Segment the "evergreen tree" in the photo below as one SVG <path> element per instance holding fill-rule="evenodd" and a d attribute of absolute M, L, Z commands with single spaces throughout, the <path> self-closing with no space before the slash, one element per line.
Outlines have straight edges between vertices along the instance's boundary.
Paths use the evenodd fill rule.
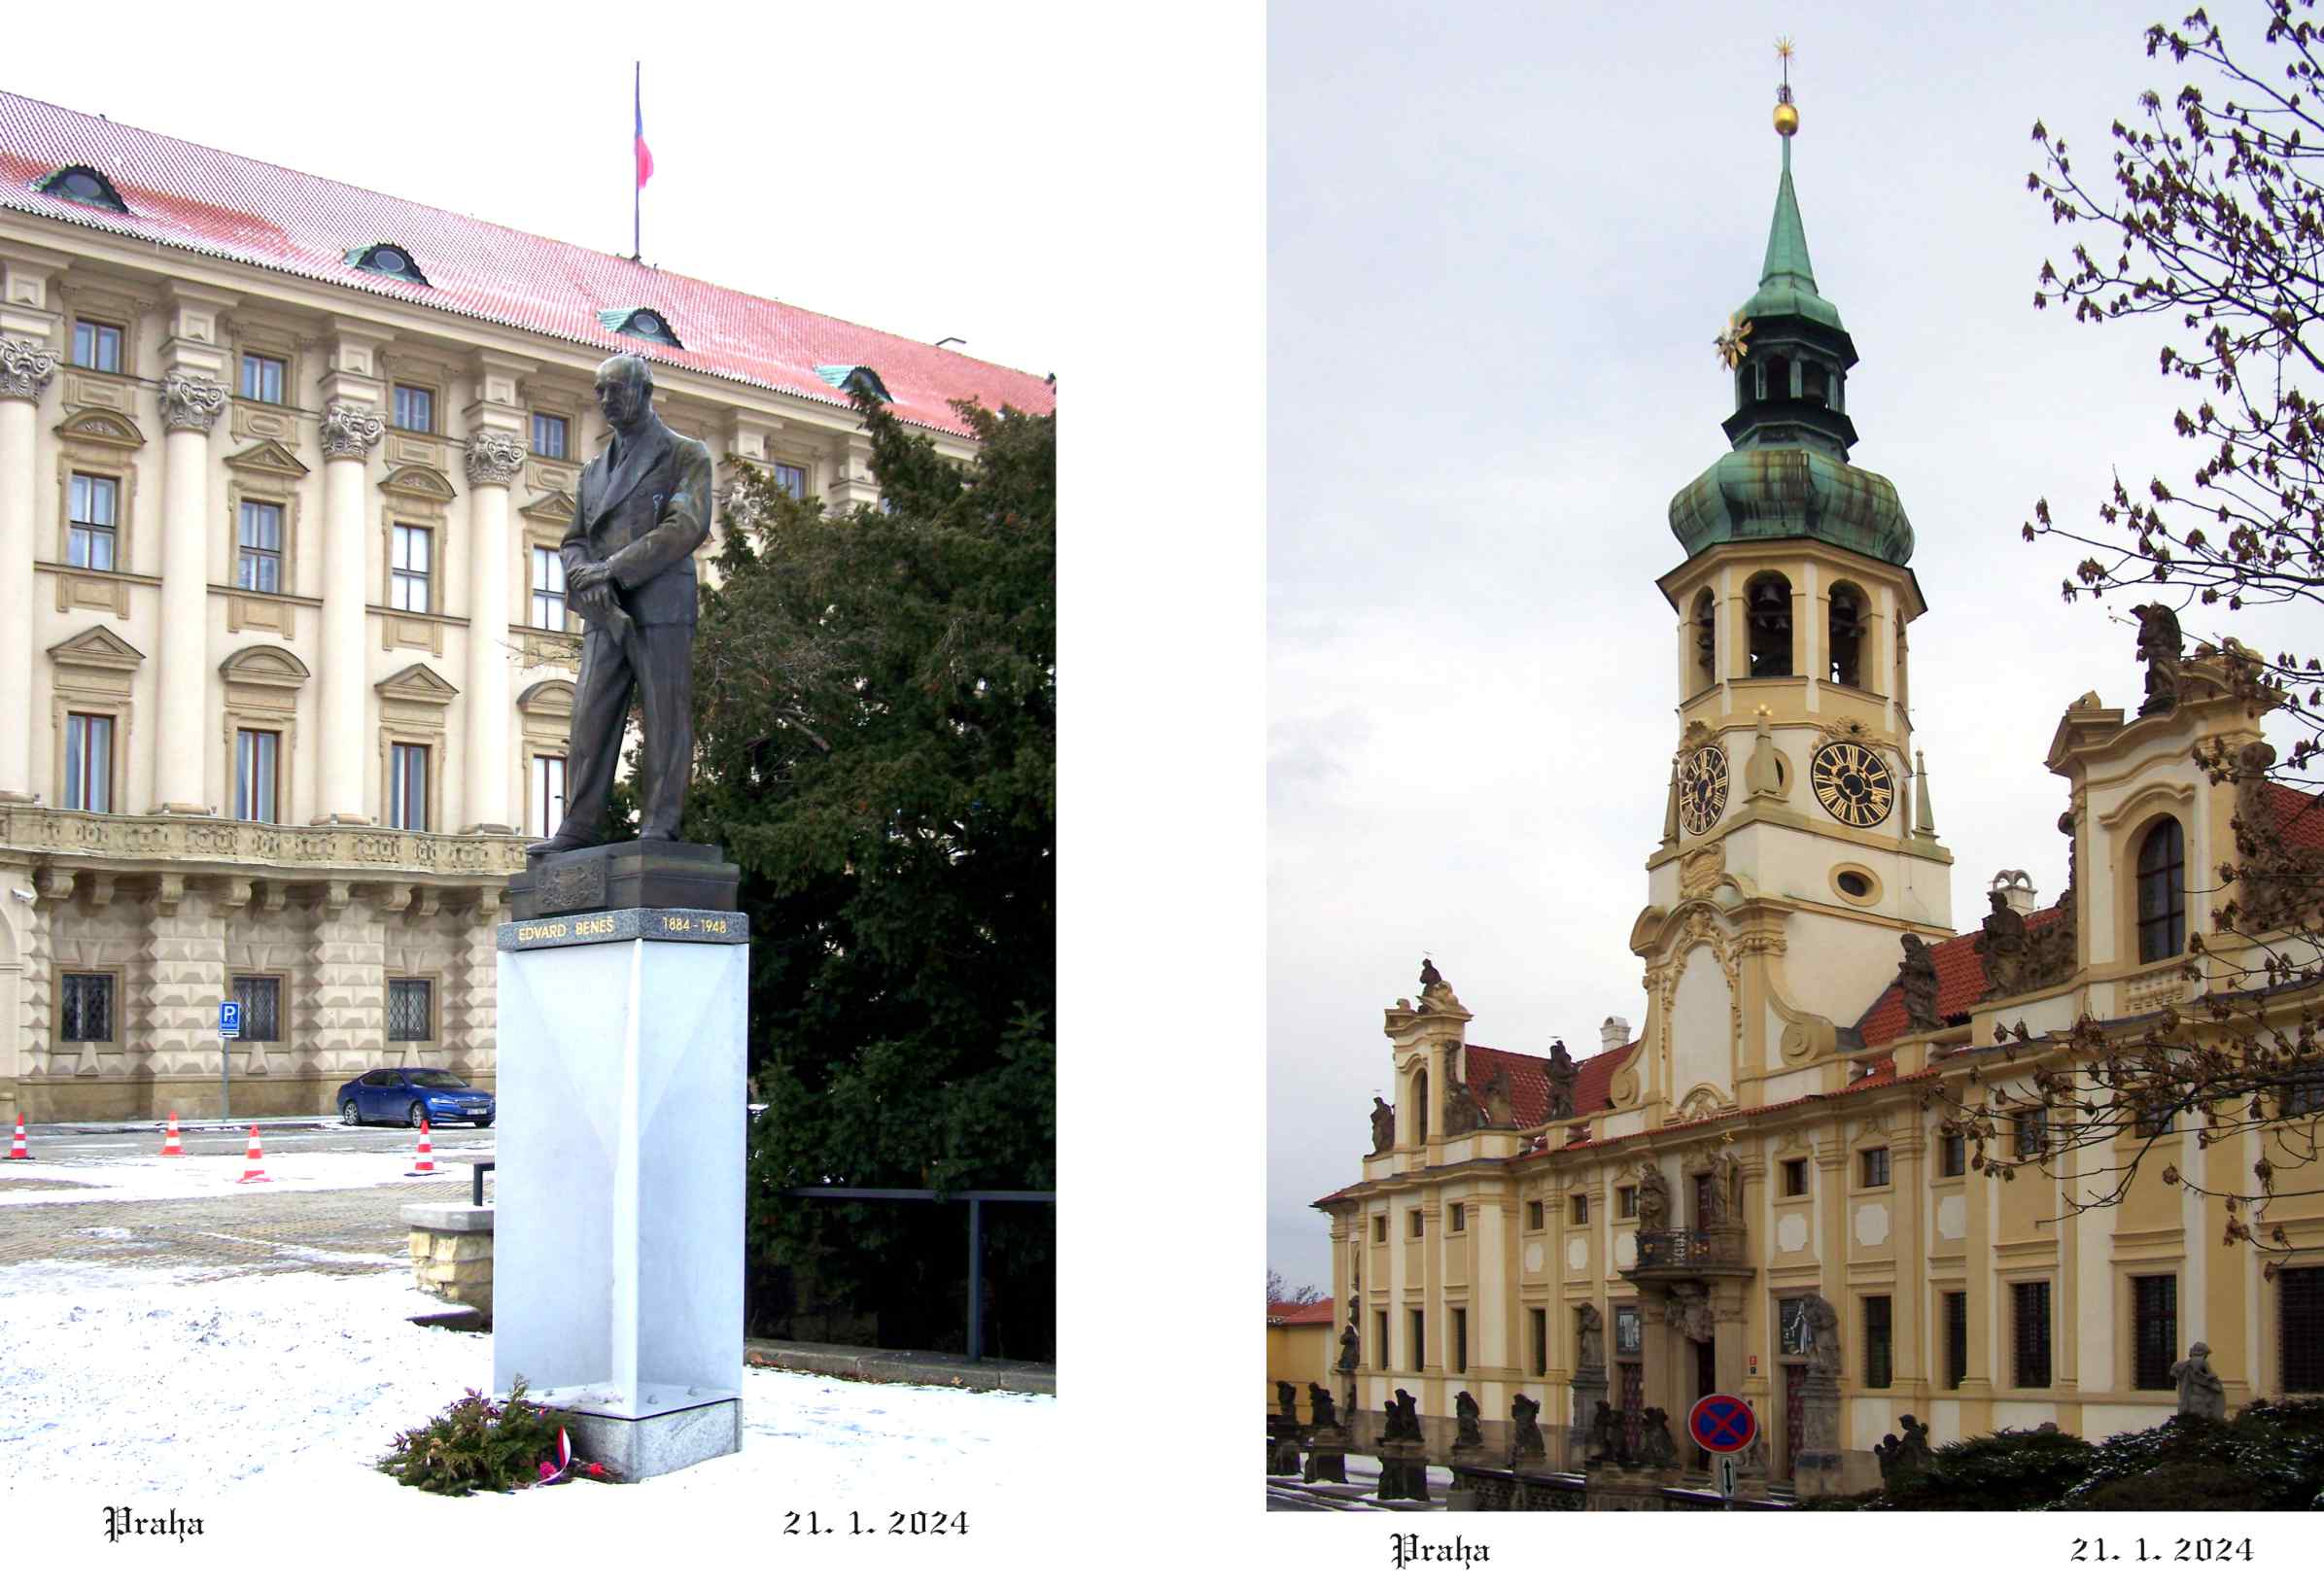
<path fill-rule="evenodd" d="M 782 1326 L 791 1294 L 882 1317 L 881 1342 L 943 1347 L 964 1329 L 965 1210 L 784 1197 L 786 1187 L 1050 1189 L 1055 1183 L 1055 418 L 955 405 L 981 446 L 973 463 L 952 462 L 858 390 L 883 506 L 839 512 L 787 497 L 764 471 L 731 463 L 721 586 L 706 592 L 694 657 L 699 764 L 688 837 L 721 844 L 743 872 L 742 904 L 751 917 L 750 1053 L 762 1117 L 753 1127 L 750 1219 L 753 1329 Z M 988 1209 L 989 1350 L 1026 1357 L 1054 1353 L 1054 1224 L 1048 1208 Z"/>

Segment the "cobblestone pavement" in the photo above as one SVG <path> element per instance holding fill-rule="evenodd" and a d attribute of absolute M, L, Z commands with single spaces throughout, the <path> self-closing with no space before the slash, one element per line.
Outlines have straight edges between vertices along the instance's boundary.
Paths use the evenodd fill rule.
<path fill-rule="evenodd" d="M 471 1192 L 468 1174 L 445 1173 L 432 1180 L 366 1188 L 253 1193 L 248 1199 L 215 1196 L 197 1199 L 26 1205 L 0 1196 L 0 1265 L 48 1260 L 97 1261 L 116 1266 L 156 1268 L 194 1266 L 213 1270 L 204 1277 L 289 1271 L 341 1272 L 379 1271 L 390 1259 L 408 1260 L 408 1229 L 399 1208 L 420 1202 L 467 1203 Z M 39 1188 L 60 1189 L 53 1180 Z"/>

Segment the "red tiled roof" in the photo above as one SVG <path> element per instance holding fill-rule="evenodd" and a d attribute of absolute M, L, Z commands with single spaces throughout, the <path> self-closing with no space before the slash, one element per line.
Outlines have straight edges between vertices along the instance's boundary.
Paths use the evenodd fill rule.
<path fill-rule="evenodd" d="M 1055 395 L 1040 377 L 598 252 L 185 142 L 0 91 L 0 206 L 288 273 L 726 378 L 842 407 L 849 398 L 815 372 L 816 365 L 867 365 L 877 370 L 898 417 L 952 433 L 965 432 L 948 399 L 974 398 L 989 408 L 1050 412 Z M 129 208 L 126 216 L 36 191 L 30 185 L 70 163 L 102 171 Z M 613 333 L 599 323 L 599 310 L 649 307 L 669 320 L 684 349 Z M 389 241 L 407 251 L 431 286 L 356 269 L 347 260 L 348 251 Z"/>
<path fill-rule="evenodd" d="M 1538 1128 L 1547 1121 L 1547 1060 L 1544 1057 L 1471 1044 L 1466 1045 L 1466 1080 L 1473 1092 L 1480 1093 L 1485 1083 L 1497 1069 L 1509 1073 L 1514 1124 L 1521 1128 Z M 1634 1042 L 1582 1060 L 1576 1078 L 1574 1107 L 1576 1118 L 1606 1109 L 1609 1105 L 1612 1074 L 1638 1043 Z"/>
<path fill-rule="evenodd" d="M 1268 1325 L 1275 1326 L 1330 1325 L 1335 1319 L 1335 1303 L 1328 1297 L 1311 1303 L 1268 1302 L 1266 1308 Z"/>
<path fill-rule="evenodd" d="M 1981 930 L 1930 945 L 1930 954 L 1938 974 L 1936 1012 L 1941 1020 L 1964 1013 L 1985 997 L 1987 983 L 1977 946 L 1983 937 Z M 1891 982 L 1856 1023 L 1858 1032 L 1866 1047 L 1877 1047 L 1905 1034 L 1908 1024 L 1900 980 Z M 2062 908 L 2055 906 L 2029 914 L 2025 918 L 2029 931 L 2058 918 Z"/>
<path fill-rule="evenodd" d="M 2300 847 L 2324 847 L 2324 809 L 2310 791 L 2271 781 L 2266 786 L 2272 815 L 2280 832 L 2290 845 Z"/>

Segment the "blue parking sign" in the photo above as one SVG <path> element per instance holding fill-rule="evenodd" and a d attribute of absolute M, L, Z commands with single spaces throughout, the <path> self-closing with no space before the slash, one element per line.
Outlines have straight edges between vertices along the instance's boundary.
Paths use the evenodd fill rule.
<path fill-rule="evenodd" d="M 239 1001 L 223 1001 L 220 1006 L 219 1023 L 222 1034 L 225 1036 L 235 1036 L 239 1034 L 242 1009 Z"/>

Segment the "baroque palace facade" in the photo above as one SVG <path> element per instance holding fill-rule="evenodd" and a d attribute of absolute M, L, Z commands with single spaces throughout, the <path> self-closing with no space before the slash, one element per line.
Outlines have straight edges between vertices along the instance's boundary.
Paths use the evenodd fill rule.
<path fill-rule="evenodd" d="M 1482 1408 L 1485 1465 L 1509 1450 L 1513 1395 L 1540 1401 L 1542 1425 L 1587 1431 L 1603 1398 L 1634 1436 L 1647 1407 L 1663 1409 L 1683 1451 L 1686 1407 L 1711 1391 L 1743 1395 L 1760 1414 L 1767 1476 L 1855 1489 L 1878 1484 L 1874 1447 L 1913 1415 L 1935 1441 L 2048 1422 L 2092 1438 L 2159 1422 L 2177 1408 L 2170 1367 L 2202 1340 L 2231 1404 L 2324 1388 L 2324 1261 L 2301 1256 L 2269 1282 L 2260 1253 L 2226 1238 L 2229 1210 L 2167 1183 L 2168 1166 L 2216 1189 L 2252 1190 L 2252 1137 L 2202 1147 L 2188 1124 L 2075 1146 L 2031 1108 L 1992 1148 L 2015 1172 L 1989 1178 L 1919 1092 L 1932 1072 L 1972 1104 L 2024 1078 L 2053 1034 L 2087 1017 L 2134 1034 L 2194 996 L 2185 951 L 2241 815 L 2315 845 L 2324 823 L 2305 795 L 2262 779 L 2217 785 L 2196 763 L 2199 748 L 2223 749 L 2264 769 L 2272 754 L 2202 652 L 2184 662 L 2189 688 L 2152 693 L 2133 716 L 2085 694 L 2064 711 L 2046 760 L 2066 787 L 2067 890 L 2042 909 L 2023 872 L 1995 877 L 1983 929 L 1958 935 L 1950 911 L 1952 855 L 1937 841 L 1926 775 L 1911 738 L 1908 627 L 1924 614 L 1909 523 L 1890 482 L 1854 466 L 1846 398 L 1854 343 L 1812 275 L 1781 110 L 1784 160 L 1763 277 L 1723 343 L 1735 380 L 1730 451 L 1673 499 L 1668 515 L 1685 559 L 1658 582 L 1674 611 L 1678 740 L 1661 844 L 1647 858 L 1648 901 L 1629 933 L 1648 993 L 1643 1029 L 1608 1019 L 1599 1052 L 1540 1056 L 1469 1044 L 1470 1010 L 1434 967 L 1384 1015 L 1393 1078 L 1359 1182 L 1326 1196 L 1338 1321 L 1354 1328 L 1354 1426 L 1369 1436 L 1399 1391 L 1414 1397 L 1436 1459 L 1446 1459 L 1460 1395 Z M 2299 1192 L 2324 1190 L 2324 1169 L 2278 1177 L 2268 1221 L 2312 1251 L 2324 1226 Z M 2069 1175 L 2120 1167 L 2143 1150 L 2143 1168 L 2120 1204 L 2062 1217 Z M 2280 1130 L 2313 1130 L 2324 1086 L 2294 1081 L 2264 1102 Z M 2313 993 L 2281 999 L 2283 1018 L 2308 1016 Z M 1551 1456 L 1579 1459 L 1579 1431 Z M 1996 1026 L 2032 1038 L 1994 1045 Z"/>
<path fill-rule="evenodd" d="M 849 392 L 866 381 L 951 457 L 974 452 L 952 398 L 1049 412 L 1054 393 L 1043 379 L 601 254 L 0 93 L 0 1112 L 43 1120 L 144 1118 L 209 1107 L 219 1083 L 218 1003 L 239 997 L 246 1029 L 231 1051 L 233 1097 L 248 1112 L 327 1110 L 340 1082 L 385 1062 L 438 1064 L 482 1079 L 494 1068 L 494 928 L 530 838 L 561 815 L 566 730 L 579 643 L 556 557 L 581 465 L 607 438 L 591 395 L 594 365 L 617 351 L 649 358 L 665 421 L 838 508 L 879 500 Z"/>

